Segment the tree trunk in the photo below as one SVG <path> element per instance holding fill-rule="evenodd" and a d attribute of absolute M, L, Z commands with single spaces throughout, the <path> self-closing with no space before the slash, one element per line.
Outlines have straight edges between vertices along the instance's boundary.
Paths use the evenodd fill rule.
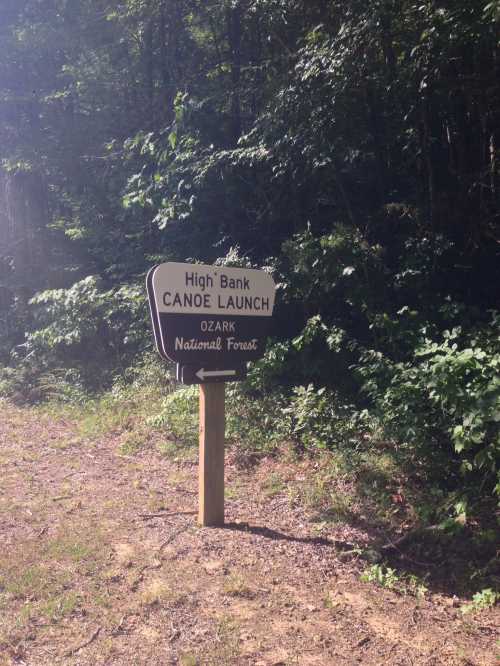
<path fill-rule="evenodd" d="M 144 35 L 144 70 L 146 97 L 147 108 L 148 114 L 148 118 L 151 123 L 154 121 L 154 73 L 153 69 L 154 65 L 153 43 L 154 27 L 153 19 L 151 18 L 147 23 Z"/>
<path fill-rule="evenodd" d="M 227 9 L 227 27 L 231 66 L 231 82 L 232 86 L 231 99 L 231 137 L 233 146 L 236 146 L 242 131 L 240 88 L 241 78 L 241 67 L 242 11 L 239 1 L 234 7 Z"/>

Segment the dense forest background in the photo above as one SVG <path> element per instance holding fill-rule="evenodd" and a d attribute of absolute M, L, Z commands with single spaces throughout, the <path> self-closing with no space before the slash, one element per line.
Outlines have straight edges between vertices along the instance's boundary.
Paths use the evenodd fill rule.
<path fill-rule="evenodd" d="M 279 284 L 275 329 L 265 358 L 251 369 L 249 382 L 235 391 L 252 398 L 251 422 L 268 431 L 272 424 L 307 450 L 361 445 L 370 430 L 401 448 L 415 468 L 427 461 L 442 487 L 465 490 L 474 498 L 489 496 L 497 484 L 500 443 L 499 247 L 500 191 L 500 2 L 481 0 L 342 0 L 1 0 L 0 17 L 0 391 L 17 399 L 39 400 L 55 395 L 65 400 L 108 389 L 129 370 L 151 362 L 152 341 L 145 298 L 144 276 L 153 263 L 175 259 L 268 267 Z"/>

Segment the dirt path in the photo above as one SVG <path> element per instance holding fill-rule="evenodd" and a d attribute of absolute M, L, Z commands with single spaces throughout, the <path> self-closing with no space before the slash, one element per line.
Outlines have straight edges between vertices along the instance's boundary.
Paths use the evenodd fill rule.
<path fill-rule="evenodd" d="M 366 563 L 355 557 L 345 557 L 345 551 L 369 541 L 369 534 L 340 523 L 320 533 L 301 508 L 294 505 L 283 488 L 268 481 L 301 472 L 282 462 L 270 461 L 242 470 L 229 452 L 227 468 L 227 528 L 203 529 L 196 527 L 196 456 L 172 459 L 147 450 L 130 457 L 120 456 L 113 435 L 91 442 L 82 440 L 71 423 L 58 422 L 0 403 L 0 664 L 162 665 L 243 664 L 261 665 L 426 664 L 496 664 L 498 657 L 498 609 L 464 617 L 451 599 L 428 592 L 422 600 L 359 581 Z"/>

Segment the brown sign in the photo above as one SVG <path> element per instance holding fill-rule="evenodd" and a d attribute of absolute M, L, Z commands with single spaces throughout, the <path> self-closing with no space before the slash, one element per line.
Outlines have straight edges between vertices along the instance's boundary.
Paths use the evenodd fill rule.
<path fill-rule="evenodd" d="M 207 383 L 220 383 L 240 381 L 246 378 L 247 373 L 245 365 L 232 368 L 206 368 L 197 365 L 193 366 L 179 366 L 178 380 L 187 385 Z"/>
<path fill-rule="evenodd" d="M 194 372 L 186 370 L 186 383 L 201 383 L 213 381 L 230 381 L 230 377 L 243 378 L 242 366 L 248 361 L 256 360 L 263 355 L 274 305 L 275 286 L 270 274 L 258 270 L 176 263 L 165 263 L 154 268 L 148 273 L 147 284 L 151 314 L 156 345 L 161 356 L 186 367 L 194 368 Z M 223 375 L 210 373 L 226 372 L 228 380 L 220 379 Z"/>

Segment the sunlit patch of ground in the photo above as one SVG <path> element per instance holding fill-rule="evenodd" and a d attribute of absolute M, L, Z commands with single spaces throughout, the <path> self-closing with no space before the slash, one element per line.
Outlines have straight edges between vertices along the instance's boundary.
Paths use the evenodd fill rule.
<path fill-rule="evenodd" d="M 173 455 L 162 455 L 170 446 L 142 429 L 140 446 L 128 430 L 113 426 L 106 434 L 87 422 L 85 434 L 78 423 L 1 404 L 0 446 L 0 664 L 57 665 L 180 664 L 184 666 L 238 664 L 265 666 L 281 664 L 468 664 L 487 665 L 497 663 L 499 614 L 497 609 L 463 615 L 461 601 L 429 589 L 419 596 L 359 580 L 368 563 L 358 555 L 371 542 L 370 530 L 350 519 L 359 509 L 354 484 L 338 475 L 335 483 L 322 472 L 309 484 L 307 464 L 275 457 L 245 468 L 230 453 L 227 466 L 227 525 L 225 529 L 202 529 L 196 526 L 196 451 L 192 449 Z M 329 493 L 329 513 L 324 511 L 325 488 Z"/>

